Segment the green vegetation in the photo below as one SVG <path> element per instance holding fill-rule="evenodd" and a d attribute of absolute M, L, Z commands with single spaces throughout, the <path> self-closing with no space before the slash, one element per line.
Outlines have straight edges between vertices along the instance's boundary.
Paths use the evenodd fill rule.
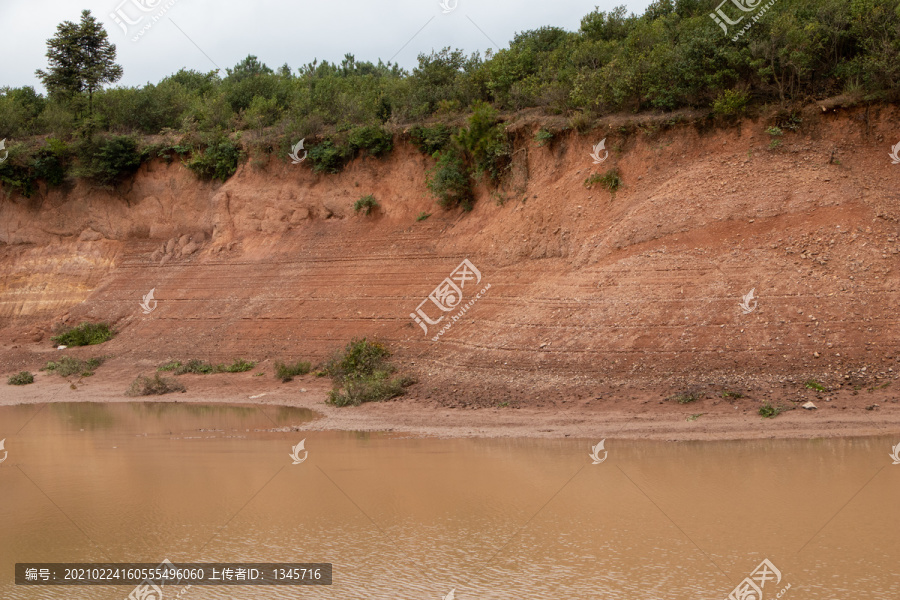
<path fill-rule="evenodd" d="M 780 107 L 784 115 L 774 123 L 779 130 L 796 130 L 801 124 L 797 111 L 801 103 L 842 95 L 847 106 L 900 101 L 900 0 L 782 0 L 738 38 L 739 25 L 724 32 L 710 17 L 711 4 L 700 0 L 654 0 L 642 14 L 629 14 L 624 7 L 588 12 L 574 32 L 552 25 L 518 33 L 499 51 L 484 55 L 445 48 L 418 55 L 417 65 L 409 71 L 391 63 L 364 61 L 348 53 L 340 62 L 314 61 L 296 68 L 285 64 L 274 71 L 251 54 L 223 74 L 183 69 L 155 83 L 134 87 L 112 87 L 123 75 L 102 23 L 85 10 L 79 23 L 63 22 L 47 44 L 47 64 L 38 73 L 47 95 L 28 87 L 0 87 L 0 139 L 6 139 L 10 158 L 0 166 L 0 179 L 5 191 L 33 195 L 39 180 L 58 186 L 68 175 L 85 176 L 106 187 L 124 180 L 141 160 L 178 154 L 199 177 L 226 180 L 244 159 L 286 148 L 304 138 L 309 141 L 309 164 L 319 173 L 336 173 L 361 151 L 380 157 L 391 151 L 394 134 L 409 129 L 410 140 L 440 164 L 432 175 L 433 194 L 447 207 L 468 207 L 469 176 L 486 173 L 495 185 L 510 165 L 509 138 L 501 115 L 528 108 L 564 119 L 572 130 L 587 132 L 606 114 L 696 109 L 718 117 L 754 116 L 766 107 Z M 170 144 L 184 152 L 141 146 L 141 140 L 161 135 L 190 138 Z M 542 128 L 534 138 L 539 145 L 550 141 L 551 130 Z M 734 19 L 741 14 L 730 4 L 722 8 Z"/>
<path fill-rule="evenodd" d="M 410 131 L 410 138 L 422 153 L 431 156 L 442 150 L 450 143 L 453 133 L 449 126 L 440 123 L 430 127 L 416 125 Z"/>
<path fill-rule="evenodd" d="M 201 178 L 208 180 L 218 179 L 224 182 L 236 172 L 241 156 L 240 145 L 222 134 L 210 138 L 204 150 L 194 153 L 192 158 L 184 164 Z"/>
<path fill-rule="evenodd" d="M 366 150 L 370 155 L 378 157 L 383 156 L 391 152 L 393 148 L 393 135 L 388 131 L 378 126 L 366 126 L 353 129 L 348 136 L 349 144 L 352 150 Z"/>
<path fill-rule="evenodd" d="M 33 374 L 27 371 L 22 371 L 18 373 L 9 377 L 7 381 L 8 385 L 26 385 L 30 384 L 34 382 Z"/>
<path fill-rule="evenodd" d="M 192 359 L 184 363 L 177 361 L 171 361 L 160 366 L 156 370 L 172 372 L 176 375 L 192 374 L 236 373 L 245 372 L 252 370 L 256 366 L 255 362 L 244 361 L 243 359 L 236 359 L 231 365 L 221 364 L 215 364 L 208 363 L 199 359 Z"/>
<path fill-rule="evenodd" d="M 743 393 L 727 390 L 723 390 L 721 393 L 722 398 L 727 399 L 739 399 L 744 397 Z"/>
<path fill-rule="evenodd" d="M 179 382 L 171 378 L 162 377 L 158 372 L 151 377 L 139 376 L 134 380 L 124 395 L 132 397 L 138 396 L 161 395 L 176 392 L 184 392 L 186 387 Z"/>
<path fill-rule="evenodd" d="M 827 391 L 825 387 L 814 379 L 810 379 L 805 382 L 805 388 L 814 390 L 818 392 L 822 392 Z"/>
<path fill-rule="evenodd" d="M 764 418 L 774 418 L 783 412 L 784 408 L 775 406 L 766 401 L 758 410 L 759 415 Z"/>
<path fill-rule="evenodd" d="M 614 168 L 609 170 L 602 175 L 598 174 L 593 174 L 585 180 L 584 185 L 587 189 L 591 189 L 594 185 L 599 184 L 609 191 L 614 193 L 621 187 L 622 183 L 620 173 L 617 168 Z"/>
<path fill-rule="evenodd" d="M 541 128 L 535 135 L 534 139 L 538 146 L 540 147 L 544 146 L 550 142 L 554 138 L 554 134 L 545 128 Z"/>
<path fill-rule="evenodd" d="M 676 394 L 671 398 L 680 404 L 686 404 L 694 402 L 700 399 L 700 394 L 690 391 L 684 391 Z"/>
<path fill-rule="evenodd" d="M 105 358 L 101 357 L 90 358 L 85 360 L 67 356 L 55 361 L 50 361 L 41 370 L 51 371 L 63 377 L 67 377 L 73 375 L 78 375 L 82 377 L 93 376 L 94 370 L 104 362 Z"/>
<path fill-rule="evenodd" d="M 106 322 L 96 323 L 83 322 L 80 325 L 64 330 L 56 336 L 51 337 L 51 341 L 57 345 L 63 345 L 72 347 L 101 344 L 112 339 L 116 333 Z"/>
<path fill-rule="evenodd" d="M 687 417 L 686 416 L 686 421 L 691 422 L 695 421 L 705 414 L 707 413 L 696 413 L 698 414 L 693 414 Z"/>
<path fill-rule="evenodd" d="M 275 362 L 275 376 L 284 383 L 291 381 L 296 376 L 302 376 L 307 374 L 311 371 L 312 365 L 308 362 L 299 361 L 295 364 Z"/>
<path fill-rule="evenodd" d="M 354 203 L 354 210 L 357 214 L 364 210 L 367 217 L 369 215 L 376 209 L 380 207 L 374 196 L 370 194 L 361 198 Z"/>
<path fill-rule="evenodd" d="M 457 148 L 453 147 L 437 153 L 437 163 L 427 172 L 427 188 L 437 200 L 438 204 L 444 208 L 448 209 L 460 206 L 466 211 L 471 211 L 473 207 L 474 193 L 463 153 Z"/>
<path fill-rule="evenodd" d="M 396 369 L 388 361 L 391 352 L 382 344 L 362 338 L 351 340 L 342 351 L 337 352 L 323 369 L 332 377 L 335 386 L 329 395 L 328 402 L 336 406 L 358 406 L 365 402 L 383 401 L 403 394 L 406 387 L 415 383 L 412 379 L 405 377 L 392 377 Z"/>
<path fill-rule="evenodd" d="M 431 216 L 431 213 L 427 213 L 423 212 L 417 216 L 416 221 L 419 222 L 423 221 L 427 219 Z"/>

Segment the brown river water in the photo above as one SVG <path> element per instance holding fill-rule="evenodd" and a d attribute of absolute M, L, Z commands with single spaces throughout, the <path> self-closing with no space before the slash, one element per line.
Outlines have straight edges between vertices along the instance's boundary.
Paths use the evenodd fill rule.
<path fill-rule="evenodd" d="M 878 438 L 665 443 L 607 439 L 595 465 L 589 455 L 600 439 L 503 439 L 427 439 L 352 432 L 279 431 L 302 427 L 316 416 L 308 410 L 269 407 L 205 406 L 170 403 L 64 403 L 0 408 L 0 440 L 6 439 L 0 465 L 0 599 L 126 600 L 134 586 L 15 586 L 14 563 L 60 562 L 175 563 L 333 563 L 331 586 L 166 586 L 160 600 L 243 599 L 442 599 L 455 589 L 455 599 L 700 599 L 723 600 L 753 572 L 761 590 L 733 596 L 742 600 L 900 599 L 900 468 L 889 456 L 900 439 Z M 305 439 L 305 461 L 293 465 L 292 448 Z"/>

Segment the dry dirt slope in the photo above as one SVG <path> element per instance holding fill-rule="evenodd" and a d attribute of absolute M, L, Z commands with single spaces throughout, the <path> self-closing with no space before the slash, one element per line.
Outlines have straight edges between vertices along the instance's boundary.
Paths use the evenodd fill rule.
<path fill-rule="evenodd" d="M 216 360 L 318 358 L 355 336 L 376 336 L 388 342 L 434 393 L 456 389 L 487 398 L 513 390 L 538 399 L 547 390 L 586 390 L 616 382 L 673 389 L 708 382 L 750 387 L 814 377 L 827 382 L 892 380 L 900 369 L 900 271 L 900 165 L 892 165 L 887 152 L 900 138 L 896 108 L 823 114 L 813 106 L 798 133 L 785 132 L 780 149 L 769 150 L 768 123 L 747 121 L 735 128 L 701 131 L 690 124 L 658 131 L 603 128 L 585 136 L 568 135 L 541 149 L 522 135 L 509 183 L 498 197 L 483 189 L 473 213 L 442 212 L 427 195 L 425 174 L 432 161 L 401 143 L 387 160 L 359 159 L 338 176 L 313 175 L 307 163 L 296 167 L 274 159 L 263 169 L 246 164 L 225 184 L 201 184 L 180 164 L 146 164 L 129 186 L 114 193 L 93 190 L 82 184 L 29 201 L 18 197 L 0 201 L 0 339 L 3 370 L 39 367 L 51 351 L 48 332 L 56 320 L 111 319 L 122 332 L 104 351 L 132 362 L 193 357 Z M 466 257 L 479 269 L 490 290 L 436 343 L 409 316 Z M 625 185 L 614 195 L 599 187 L 584 188 L 587 175 L 618 167 Z M 354 215 L 352 202 L 371 192 L 382 208 L 372 217 Z M 589 147 L 604 137 L 611 152 L 605 164 L 593 166 Z M 153 287 L 159 306 L 149 315 L 142 314 L 138 302 Z M 754 287 L 758 309 L 744 315 L 738 303 Z"/>

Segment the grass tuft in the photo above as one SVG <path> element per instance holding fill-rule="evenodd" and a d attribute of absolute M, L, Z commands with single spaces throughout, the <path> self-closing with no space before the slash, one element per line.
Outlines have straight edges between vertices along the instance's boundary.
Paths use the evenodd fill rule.
<path fill-rule="evenodd" d="M 42 370 L 51 371 L 63 377 L 67 377 L 73 375 L 79 375 L 83 377 L 92 376 L 95 369 L 103 363 L 105 359 L 104 357 L 97 357 L 84 360 L 71 357 L 63 357 L 57 361 L 50 361 Z"/>
<path fill-rule="evenodd" d="M 275 362 L 275 376 L 284 383 L 291 381 L 296 376 L 300 376 L 308 374 L 312 368 L 311 363 L 300 361 L 294 364 Z"/>
<path fill-rule="evenodd" d="M 163 377 L 158 373 L 151 377 L 138 376 L 132 383 L 124 395 L 132 397 L 139 396 L 162 395 L 177 392 L 185 392 L 185 387 L 181 383 L 171 378 Z"/>

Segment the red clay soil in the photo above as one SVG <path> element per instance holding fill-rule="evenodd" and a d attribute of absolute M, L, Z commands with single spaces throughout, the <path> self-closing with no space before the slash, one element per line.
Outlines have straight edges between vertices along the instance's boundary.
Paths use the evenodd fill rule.
<path fill-rule="evenodd" d="M 400 141 L 388 159 L 359 158 L 338 175 L 313 175 L 308 162 L 295 166 L 278 158 L 248 162 L 226 183 L 203 183 L 177 162 L 152 161 L 118 191 L 102 191 L 80 182 L 28 198 L 0 198 L 0 368 L 4 374 L 37 369 L 60 355 L 113 357 L 92 377 L 75 384 L 43 373 L 31 387 L 0 386 L 0 403 L 76 400 L 121 400 L 130 380 L 170 358 L 227 362 L 239 357 L 263 362 L 258 370 L 240 375 L 184 376 L 189 390 L 179 400 L 279 403 L 314 407 L 326 416 L 311 427 L 392 430 L 451 435 L 611 435 L 678 439 L 900 433 L 900 328 L 897 313 L 900 302 L 900 168 L 887 155 L 900 138 L 897 107 L 827 111 L 812 106 L 799 130 L 773 139 L 764 118 L 725 128 L 615 121 L 586 135 L 562 134 L 542 148 L 531 140 L 538 125 L 523 114 L 510 125 L 518 140 L 507 180 L 497 192 L 483 187 L 473 212 L 442 211 L 428 194 L 425 174 L 434 162 Z M 419 379 L 403 400 L 340 410 L 322 405 L 329 382 L 311 375 L 286 385 L 272 378 L 273 361 L 322 360 L 353 337 L 376 337 L 390 346 L 401 369 Z M 442 314 L 429 299 L 422 309 L 432 318 L 448 315 L 426 333 L 409 316 L 466 257 L 483 277 L 467 283 L 459 308 Z M 49 340 L 55 325 L 110 320 L 120 334 L 102 346 L 58 351 Z M 755 413 L 764 401 L 791 410 L 812 399 L 818 411 L 794 410 L 765 421 Z M 624 185 L 614 193 L 584 180 L 617 167 Z M 353 213 L 353 202 L 372 193 L 380 206 L 371 216 Z M 436 342 L 431 338 L 489 283 L 490 287 Z M 605 137 L 609 159 L 593 165 L 590 147 Z M 138 303 L 153 288 L 159 305 L 146 315 Z M 754 288 L 756 309 L 746 315 L 739 303 Z M 680 405 L 673 396 L 690 391 L 698 400 Z M 812 379 L 825 391 L 806 387 Z"/>

